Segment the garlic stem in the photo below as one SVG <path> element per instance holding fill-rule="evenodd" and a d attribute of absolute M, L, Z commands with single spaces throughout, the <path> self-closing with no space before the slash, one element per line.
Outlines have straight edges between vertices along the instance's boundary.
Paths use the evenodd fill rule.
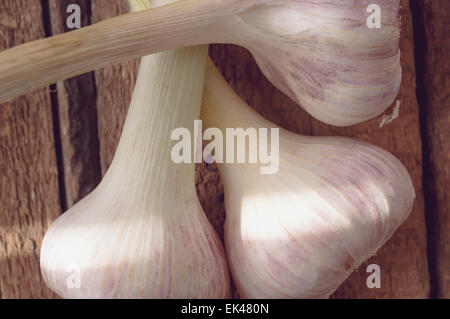
<path fill-rule="evenodd" d="M 126 14 L 110 19 L 63 34 L 23 44 L 0 53 L 0 102 L 10 99 L 46 85 L 126 60 L 172 49 L 210 43 L 200 37 L 201 30 L 209 27 L 207 11 L 211 6 L 211 0 L 188 0 L 175 3 L 148 10 Z"/>

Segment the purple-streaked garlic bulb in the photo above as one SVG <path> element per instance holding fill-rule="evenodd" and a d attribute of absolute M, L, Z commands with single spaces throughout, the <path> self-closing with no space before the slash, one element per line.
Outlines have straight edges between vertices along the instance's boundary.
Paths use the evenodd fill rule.
<path fill-rule="evenodd" d="M 338 287 L 359 265 L 377 252 L 405 220 L 411 211 L 415 194 L 410 176 L 400 161 L 388 152 L 380 148 L 355 139 L 335 137 L 306 137 L 279 129 L 279 168 L 275 174 L 261 174 L 260 164 L 218 164 L 224 183 L 226 213 L 225 240 L 227 255 L 233 278 L 241 297 L 248 298 L 325 298 L 331 295 Z M 205 128 L 216 127 L 223 130 L 227 128 L 272 128 L 273 124 L 264 119 L 242 101 L 227 84 L 215 67 L 210 62 L 207 68 L 206 83 L 202 109 L 202 118 Z M 276 138 L 260 137 L 268 143 L 267 149 L 271 151 L 273 143 L 278 143 Z"/>
<path fill-rule="evenodd" d="M 240 37 L 238 44 L 249 48 L 262 70 L 271 82 L 305 109 L 309 114 L 326 123 L 339 126 L 345 126 L 360 123 L 377 116 L 393 103 L 400 87 L 402 75 L 400 60 L 399 39 L 400 33 L 399 0 L 384 0 L 375 1 L 381 17 L 379 29 L 371 24 L 373 0 L 317 0 L 313 1 L 299 0 L 284 1 L 268 0 L 266 1 L 253 1 L 253 5 L 229 21 L 229 28 Z"/>
<path fill-rule="evenodd" d="M 400 33 L 399 0 L 323 0 L 183 0 L 178 3 L 115 18 L 62 35 L 40 40 L 0 52 L 0 102 L 27 92 L 31 89 L 128 59 L 176 48 L 213 43 L 232 43 L 248 48 L 269 80 L 313 116 L 326 123 L 341 126 L 356 124 L 378 116 L 392 104 L 399 90 L 402 75 L 400 61 L 399 38 Z M 168 1 L 156 1 L 158 5 Z"/>

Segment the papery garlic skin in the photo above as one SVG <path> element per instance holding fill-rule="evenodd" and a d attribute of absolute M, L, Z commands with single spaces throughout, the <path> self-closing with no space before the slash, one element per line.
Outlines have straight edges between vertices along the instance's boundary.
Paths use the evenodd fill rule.
<path fill-rule="evenodd" d="M 235 34 L 240 34 L 241 40 L 235 42 L 250 49 L 258 64 L 270 81 L 317 119 L 326 123 L 338 126 L 347 126 L 363 122 L 379 115 L 393 103 L 399 91 L 402 75 L 400 60 L 399 39 L 400 33 L 399 0 L 381 0 L 376 2 L 381 11 L 381 28 L 370 29 L 366 21 L 370 14 L 366 9 L 374 2 L 370 0 L 319 0 L 313 1 L 295 0 L 289 1 L 263 0 L 255 2 L 247 9 L 229 21 L 229 27 Z"/>
<path fill-rule="evenodd" d="M 175 298 L 185 299 L 202 298 L 225 298 L 229 296 L 229 271 L 221 242 L 207 219 L 199 202 L 195 188 L 194 164 L 176 165 L 171 159 L 171 132 L 178 127 L 191 127 L 194 120 L 199 116 L 202 96 L 207 46 L 201 46 L 166 52 L 143 57 L 133 97 L 117 151 L 111 165 L 99 186 L 90 194 L 55 221 L 45 235 L 41 250 L 41 269 L 44 280 L 50 288 L 63 298 Z M 149 7 L 149 1 L 129 1 L 134 9 Z"/>
<path fill-rule="evenodd" d="M 278 173 L 271 175 L 260 175 L 259 166 L 254 164 L 217 164 L 223 178 L 227 216 L 225 226 L 225 241 L 228 260 L 236 286 L 242 298 L 327 298 L 364 261 L 376 253 L 406 219 L 411 211 L 415 194 L 411 179 L 405 167 L 390 153 L 378 147 L 354 139 L 335 137 L 306 137 L 280 129 L 280 165 Z M 208 64 L 202 114 L 205 126 L 223 129 L 227 127 L 257 128 L 274 126 L 244 103 L 231 89 L 214 66 Z"/>

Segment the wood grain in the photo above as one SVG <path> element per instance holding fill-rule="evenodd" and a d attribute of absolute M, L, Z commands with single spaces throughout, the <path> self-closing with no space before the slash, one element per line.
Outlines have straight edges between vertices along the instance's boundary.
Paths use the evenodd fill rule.
<path fill-rule="evenodd" d="M 450 81 L 449 77 L 450 71 L 449 53 L 450 49 L 450 40 L 448 35 L 450 31 L 450 24 L 448 18 L 450 10 L 450 1 L 444 0 L 419 0 L 414 2 L 415 24 L 415 30 L 417 45 L 416 53 L 418 72 L 421 76 L 418 82 L 418 95 L 421 106 L 422 126 L 422 133 L 424 140 L 424 170 L 425 174 L 424 183 L 426 187 L 426 199 L 429 229 L 429 246 L 430 252 L 433 289 L 433 297 L 442 298 L 450 298 L 450 198 L 449 194 L 450 182 L 450 171 L 449 167 L 450 157 Z"/>
<path fill-rule="evenodd" d="M 97 121 L 95 77 L 93 72 L 63 81 L 58 82 L 56 86 L 56 98 L 60 133 L 62 161 L 64 172 L 64 183 L 65 209 L 69 208 L 92 191 L 100 181 L 101 175 Z M 67 27 L 66 21 L 68 16 L 66 9 L 71 4 L 78 4 L 81 9 L 81 27 L 89 25 L 91 16 L 91 0 L 49 0 L 50 20 L 52 35 L 55 35 L 71 31 Z"/>
<path fill-rule="evenodd" d="M 301 134 L 347 136 L 363 139 L 390 151 L 400 159 L 409 171 L 413 180 L 417 195 L 413 210 L 407 221 L 377 255 L 365 263 L 338 289 L 332 298 L 427 298 L 430 290 L 427 257 L 427 246 L 422 179 L 422 148 L 419 127 L 418 107 L 415 90 L 415 72 L 414 51 L 411 14 L 408 1 L 404 0 L 401 8 L 402 22 L 401 48 L 402 52 L 403 82 L 399 97 L 401 101 L 400 118 L 380 129 L 381 117 L 366 123 L 346 128 L 331 127 L 312 118 L 276 89 L 264 78 L 248 52 L 244 49 L 226 45 L 216 45 L 211 47 L 211 56 L 233 88 L 253 107 L 265 117 L 282 127 Z M 366 271 L 367 265 L 374 263 L 380 265 L 382 273 L 381 289 L 369 289 L 366 284 L 367 275 Z"/>
<path fill-rule="evenodd" d="M 39 260 L 40 245 L 45 231 L 49 225 L 60 213 L 58 174 L 55 151 L 50 97 L 48 87 L 29 94 L 0 105 L 0 298 L 49 298 L 55 296 L 45 285 L 40 275 Z M 2 0 L 0 4 L 0 50 L 46 36 L 42 20 L 42 7 L 40 1 L 32 0 L 17 1 L 13 0 Z"/>

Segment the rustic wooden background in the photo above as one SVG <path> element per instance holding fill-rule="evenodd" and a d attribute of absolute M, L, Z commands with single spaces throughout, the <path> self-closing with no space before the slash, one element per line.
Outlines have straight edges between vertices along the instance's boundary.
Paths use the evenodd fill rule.
<path fill-rule="evenodd" d="M 261 73 L 248 52 L 241 48 L 228 45 L 212 45 L 209 54 L 233 87 L 248 103 L 267 118 L 279 125 L 295 132 L 312 135 L 345 135 L 367 140 L 392 152 L 406 165 L 413 179 L 417 196 L 412 214 L 385 247 L 357 271 L 339 288 L 332 298 L 450 298 L 450 198 L 447 193 L 450 183 L 449 162 L 450 158 L 449 57 L 449 26 L 450 0 L 401 0 L 402 31 L 401 42 L 403 73 L 403 84 L 398 98 L 401 102 L 400 117 L 391 123 L 380 128 L 381 117 L 363 124 L 347 128 L 332 127 L 314 120 L 270 84 Z M 97 185 L 112 159 L 126 115 L 134 84 L 139 61 L 130 61 L 62 82 L 15 99 L 0 105 L 0 298 L 52 298 L 56 296 L 47 289 L 41 278 L 39 268 L 39 253 L 41 240 L 46 229 L 55 218 L 87 194 Z M 65 32 L 66 8 L 68 4 L 77 3 L 82 7 L 82 25 L 85 26 L 129 11 L 124 0 L 0 0 L 0 50 L 33 40 Z M 223 194 L 220 178 L 214 165 L 196 167 L 197 189 L 206 212 L 220 234 L 224 217 Z M 382 271 L 382 285 L 380 289 L 368 289 L 365 284 L 367 276 L 365 270 L 368 263 L 380 264 Z"/>

